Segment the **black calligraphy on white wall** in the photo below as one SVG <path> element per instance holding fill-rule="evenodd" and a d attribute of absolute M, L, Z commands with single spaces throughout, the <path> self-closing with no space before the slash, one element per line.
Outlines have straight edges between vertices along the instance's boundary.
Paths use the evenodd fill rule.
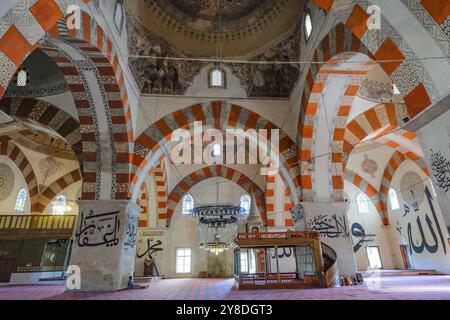
<path fill-rule="evenodd" d="M 410 253 L 414 252 L 420 254 L 426 251 L 433 254 L 438 252 L 440 244 L 445 254 L 447 250 L 444 238 L 434 206 L 432 202 L 433 198 L 427 186 L 425 192 L 432 218 L 430 218 L 429 213 L 425 214 L 425 221 L 432 238 L 432 242 L 426 239 L 422 222 L 422 220 L 418 214 L 415 220 L 420 237 L 420 240 L 414 239 L 413 232 L 412 233 L 413 226 L 411 222 L 408 223 L 407 228 L 407 239 L 409 242 Z M 402 217 L 404 217 L 411 213 L 409 206 L 405 205 L 404 214 Z M 418 206 L 413 206 L 413 212 L 417 214 L 419 210 Z M 398 232 L 402 235 L 402 227 L 397 227 Z"/>
<path fill-rule="evenodd" d="M 82 247 L 92 247 L 104 245 L 107 247 L 111 247 L 116 246 L 119 242 L 118 233 L 120 226 L 119 216 L 119 211 L 110 212 L 108 213 L 95 214 L 91 209 L 86 217 L 83 211 L 81 212 L 80 223 L 75 235 L 79 246 Z"/>
<path fill-rule="evenodd" d="M 334 238 L 345 237 L 349 237 L 349 233 L 347 225 L 347 220 L 345 215 L 341 216 L 334 214 L 331 215 L 319 215 L 309 219 L 309 225 L 310 229 L 314 231 L 318 231 L 321 236 L 325 237 Z"/>
<path fill-rule="evenodd" d="M 144 257 L 144 256 L 148 256 L 144 259 L 144 276 L 159 276 L 159 272 L 157 267 L 155 258 L 153 256 L 154 253 L 158 252 L 163 250 L 162 246 L 161 248 L 162 242 L 158 239 L 153 245 L 152 243 L 153 239 L 151 238 L 147 238 L 147 247 L 145 251 L 141 253 L 139 253 L 139 248 L 137 251 L 137 258 L 140 259 Z"/>
<path fill-rule="evenodd" d="M 353 223 L 351 227 L 352 236 L 358 239 L 358 242 L 353 246 L 353 250 L 355 253 L 362 247 L 364 243 L 373 242 L 376 236 L 375 234 L 366 234 L 365 230 L 361 224 L 357 223 Z"/>
<path fill-rule="evenodd" d="M 125 234 L 124 245 L 126 247 L 134 248 L 136 244 L 137 238 L 138 219 L 139 217 L 129 212 L 127 215 L 127 221 Z"/>
<path fill-rule="evenodd" d="M 441 153 L 441 150 L 435 153 L 431 150 L 430 160 L 431 172 L 434 177 L 439 188 L 441 188 L 446 194 L 450 188 L 450 161 L 445 158 Z"/>
<path fill-rule="evenodd" d="M 282 248 L 272 249 L 271 252 L 271 257 L 272 259 L 276 259 L 276 255 L 278 255 L 278 259 L 289 258 L 291 257 L 293 252 L 292 248 L 288 247 L 286 248 Z"/>
<path fill-rule="evenodd" d="M 160 247 L 162 243 L 160 240 L 157 240 L 153 245 L 152 242 L 153 238 L 147 238 L 147 248 L 143 253 L 139 253 L 139 249 L 137 252 L 137 258 L 139 258 L 139 259 L 145 256 L 146 254 L 149 258 L 153 258 L 153 253 L 158 252 L 164 250 L 162 249 L 164 248 Z"/>

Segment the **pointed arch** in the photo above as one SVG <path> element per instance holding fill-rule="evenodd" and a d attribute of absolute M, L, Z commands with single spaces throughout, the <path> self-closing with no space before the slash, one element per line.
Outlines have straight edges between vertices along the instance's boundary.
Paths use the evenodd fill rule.
<path fill-rule="evenodd" d="M 30 196 L 31 212 L 34 213 L 40 213 L 37 206 L 39 191 L 38 182 L 30 162 L 28 160 L 25 155 L 18 146 L 15 145 L 12 140 L 10 136 L 0 136 L 0 155 L 6 156 L 12 160 L 17 166 L 20 169 L 27 184 L 28 190 Z"/>
<path fill-rule="evenodd" d="M 393 178 L 396 171 L 403 161 L 405 161 L 405 155 L 398 151 L 395 151 L 391 157 L 385 168 L 381 182 L 380 188 L 380 192 L 381 202 L 383 206 L 383 210 L 388 213 L 388 208 L 387 204 L 388 194 L 391 182 Z M 389 224 L 387 220 L 385 224 Z"/>
<path fill-rule="evenodd" d="M 325 128 L 320 126 L 320 116 L 322 111 L 327 121 L 336 115 L 333 124 L 327 122 L 326 125 L 334 132 L 327 132 L 326 136 L 331 135 L 330 141 L 323 141 L 327 146 L 330 157 L 329 164 L 331 168 L 330 189 L 334 201 L 344 201 L 343 184 L 343 163 L 342 146 L 343 134 L 353 101 L 360 88 L 363 78 L 374 65 L 373 60 L 356 52 L 346 51 L 334 56 L 318 69 L 305 109 L 305 116 L 301 131 L 302 141 L 300 158 L 303 166 L 311 169 L 303 170 L 302 181 L 303 200 L 308 201 L 314 201 L 313 182 L 320 174 L 329 174 L 316 169 L 316 156 L 321 160 L 326 154 L 315 154 L 316 150 L 321 147 L 319 136 L 324 134 Z M 325 101 L 327 87 L 336 79 L 345 86 L 344 93 L 335 106 Z"/>
<path fill-rule="evenodd" d="M 319 71 L 323 66 L 325 61 L 338 54 L 348 51 L 358 52 L 366 54 L 381 66 L 397 87 L 404 97 L 405 105 L 395 125 L 401 126 L 433 103 L 439 100 L 440 95 L 427 70 L 419 59 L 414 59 L 416 54 L 389 23 L 386 19 L 383 19 L 383 28 L 369 31 L 366 23 L 369 16 L 365 9 L 369 6 L 367 2 L 354 3 L 347 6 L 334 5 L 334 0 L 314 0 L 315 4 L 326 11 L 335 13 L 326 15 L 324 24 L 333 23 L 332 29 L 320 28 L 319 34 L 316 34 L 318 45 L 312 48 L 311 63 L 302 74 L 301 79 L 305 81 L 300 103 L 300 111 L 298 120 L 297 143 L 302 146 L 297 157 L 302 161 L 303 170 L 306 174 L 311 165 L 307 162 L 312 158 L 310 144 L 301 142 L 312 137 L 312 131 L 307 127 L 311 125 L 311 109 L 308 104 L 311 96 L 315 91 L 324 89 L 314 85 L 315 81 L 321 78 Z M 335 134 L 339 137 L 334 145 L 333 158 L 332 162 L 336 167 L 332 180 L 334 192 L 342 190 L 342 174 L 345 170 L 341 160 L 345 154 L 339 151 L 343 133 L 341 129 Z M 313 199 L 312 182 L 310 177 L 307 173 L 302 180 L 302 188 L 305 199 Z M 397 81 L 400 77 L 405 77 L 406 74 L 409 80 Z M 419 63 L 411 63 L 412 59 Z"/>
<path fill-rule="evenodd" d="M 82 180 L 81 174 L 79 170 L 75 169 L 61 177 L 51 184 L 39 194 L 37 202 L 35 208 L 37 212 L 42 213 L 48 205 L 56 196 L 62 192 L 68 187 L 73 184 L 81 180 Z"/>
<path fill-rule="evenodd" d="M 368 197 L 372 202 L 374 206 L 378 212 L 383 224 L 388 225 L 387 212 L 384 208 L 382 203 L 380 194 L 375 187 L 374 187 L 366 180 L 352 170 L 347 170 L 345 173 L 345 180 L 351 183 L 368 196 Z"/>
<path fill-rule="evenodd" d="M 63 137 L 71 146 L 80 163 L 82 163 L 81 155 L 82 147 L 80 127 L 78 120 L 74 118 L 66 112 L 51 104 L 42 100 L 27 98 L 12 98 L 6 97 L 0 100 L 0 110 L 4 112 L 13 118 L 23 121 L 29 120 L 34 121 L 51 128 Z"/>
<path fill-rule="evenodd" d="M 0 61 L 5 67 L 5 75 L 0 82 L 0 98 L 4 93 L 5 89 L 20 65 L 34 49 L 41 47 L 39 42 L 47 31 L 52 38 L 45 42 L 42 51 L 52 58 L 63 69 L 65 77 L 74 98 L 79 115 L 82 134 L 83 163 L 84 173 L 82 199 L 96 199 L 108 197 L 112 199 L 126 199 L 129 192 L 132 152 L 133 135 L 130 111 L 123 73 L 120 66 L 117 52 L 112 42 L 96 22 L 85 12 L 81 12 L 81 28 L 77 30 L 64 30 L 65 20 L 60 20 L 64 15 L 69 5 L 80 5 L 89 1 L 48 0 L 50 1 L 38 1 L 32 5 L 25 4 L 18 14 L 15 7 L 6 14 L 10 19 L 2 18 L 12 23 L 1 38 L 0 53 Z M 66 51 L 68 45 L 86 58 L 88 66 L 96 75 L 102 95 L 104 107 L 96 106 L 91 96 L 87 83 L 83 78 L 85 64 L 81 64 L 73 59 Z M 100 134 L 95 112 L 104 112 L 108 123 L 101 126 L 105 131 Z M 28 18 L 27 32 L 24 36 L 22 29 L 14 25 L 18 16 Z M 92 145 L 104 145 L 110 154 L 101 157 Z M 112 171 L 112 178 L 108 175 L 102 175 L 101 166 L 108 166 L 107 171 Z M 107 130 L 109 141 L 103 141 Z M 101 178 L 111 180 L 106 183 Z M 60 47 L 61 42 L 66 45 Z M 110 190 L 104 190 L 110 186 Z"/>
<path fill-rule="evenodd" d="M 280 157 L 280 166 L 281 173 L 291 191 L 294 201 L 298 201 L 301 193 L 300 186 L 300 172 L 297 159 L 297 147 L 296 143 L 292 141 L 290 137 L 274 124 L 264 118 L 260 115 L 245 108 L 237 105 L 221 101 L 215 101 L 210 103 L 196 104 L 174 112 L 160 119 L 149 127 L 137 138 L 135 142 L 133 162 L 135 173 L 133 180 L 131 192 L 143 181 L 143 173 L 149 171 L 152 166 L 164 156 L 163 151 L 161 146 L 170 142 L 172 132 L 178 128 L 189 129 L 190 125 L 196 121 L 201 122 L 205 126 L 209 126 L 220 130 L 224 133 L 227 128 L 234 129 L 279 129 L 279 138 L 278 153 Z"/>
<path fill-rule="evenodd" d="M 257 206 L 265 225 L 267 225 L 266 204 L 263 190 L 246 175 L 232 168 L 221 165 L 212 165 L 214 166 L 205 167 L 189 174 L 173 188 L 168 197 L 167 208 L 167 225 L 169 225 L 175 209 L 177 205 L 188 191 L 197 184 L 207 179 L 214 177 L 221 177 L 236 183 L 246 191 L 249 195 L 254 197 Z"/>

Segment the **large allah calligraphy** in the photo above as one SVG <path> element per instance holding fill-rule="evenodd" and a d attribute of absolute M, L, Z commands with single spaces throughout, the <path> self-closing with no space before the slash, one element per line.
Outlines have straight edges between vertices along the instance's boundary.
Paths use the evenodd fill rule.
<path fill-rule="evenodd" d="M 416 218 L 409 221 L 406 227 L 407 231 L 406 239 L 408 240 L 410 253 L 422 254 L 422 253 L 427 252 L 433 254 L 437 253 L 441 245 L 444 254 L 446 254 L 447 250 L 444 234 L 442 231 L 433 202 L 433 198 L 427 186 L 425 192 L 429 209 L 429 212 L 426 213 L 423 220 L 423 216 L 419 215 L 419 205 L 412 206 L 412 212 L 407 204 L 404 207 L 404 213 L 401 218 L 407 217 L 415 213 L 417 214 Z M 402 231 L 402 227 L 397 227 L 397 231 L 403 236 Z M 426 236 L 425 228 L 427 228 L 429 232 L 429 236 Z M 418 230 L 418 238 L 416 232 L 413 231 Z M 429 216 L 431 211 L 431 217 Z"/>

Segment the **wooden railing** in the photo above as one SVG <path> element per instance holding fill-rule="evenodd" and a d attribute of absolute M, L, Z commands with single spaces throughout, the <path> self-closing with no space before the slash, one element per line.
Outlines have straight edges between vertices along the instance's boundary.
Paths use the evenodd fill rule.
<path fill-rule="evenodd" d="M 241 274 L 239 278 L 239 288 L 254 288 L 258 287 L 265 288 L 274 288 L 278 287 L 287 288 L 291 287 L 293 285 L 308 285 L 315 284 L 317 280 L 315 275 L 305 275 L 305 279 L 299 279 L 296 273 L 258 273 L 254 274 Z"/>
<path fill-rule="evenodd" d="M 264 232 L 242 233 L 238 233 L 237 240 L 248 240 L 257 239 L 261 240 L 266 239 L 281 239 L 300 238 L 304 238 L 313 239 L 319 237 L 319 233 L 316 231 L 289 231 L 285 232 Z"/>
<path fill-rule="evenodd" d="M 240 279 L 240 285 L 263 285 L 278 284 L 282 284 L 293 283 L 296 279 L 296 273 L 279 273 L 281 274 L 272 273 L 268 274 L 264 273 L 257 273 L 255 274 L 241 274 Z"/>
<path fill-rule="evenodd" d="M 64 215 L 60 216 L 46 215 L 0 215 L 0 239 L 10 239 L 43 238 L 53 237 L 70 238 L 76 222 L 77 216 L 75 215 Z"/>
<path fill-rule="evenodd" d="M 337 265 L 337 255 L 335 251 L 329 246 L 323 243 L 321 243 L 322 250 L 322 254 L 325 261 L 324 260 L 325 282 L 325 286 L 329 288 L 337 286 L 339 282 L 339 275 Z"/>

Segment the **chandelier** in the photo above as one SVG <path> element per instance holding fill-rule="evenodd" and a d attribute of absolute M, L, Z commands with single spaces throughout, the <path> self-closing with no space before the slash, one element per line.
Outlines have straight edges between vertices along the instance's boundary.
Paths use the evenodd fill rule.
<path fill-rule="evenodd" d="M 249 215 L 246 209 L 239 206 L 218 205 L 216 206 L 204 206 L 193 208 L 189 213 L 190 218 L 198 221 L 202 227 L 216 228 L 224 228 L 237 226 L 237 221 L 244 219 Z"/>
<path fill-rule="evenodd" d="M 202 249 L 206 250 L 216 255 L 218 255 L 223 252 L 227 250 L 233 249 L 236 245 L 234 242 L 230 243 L 225 242 L 221 241 L 220 235 L 216 233 L 215 238 L 216 239 L 212 242 L 208 242 L 202 243 L 201 242 L 199 248 Z"/>

